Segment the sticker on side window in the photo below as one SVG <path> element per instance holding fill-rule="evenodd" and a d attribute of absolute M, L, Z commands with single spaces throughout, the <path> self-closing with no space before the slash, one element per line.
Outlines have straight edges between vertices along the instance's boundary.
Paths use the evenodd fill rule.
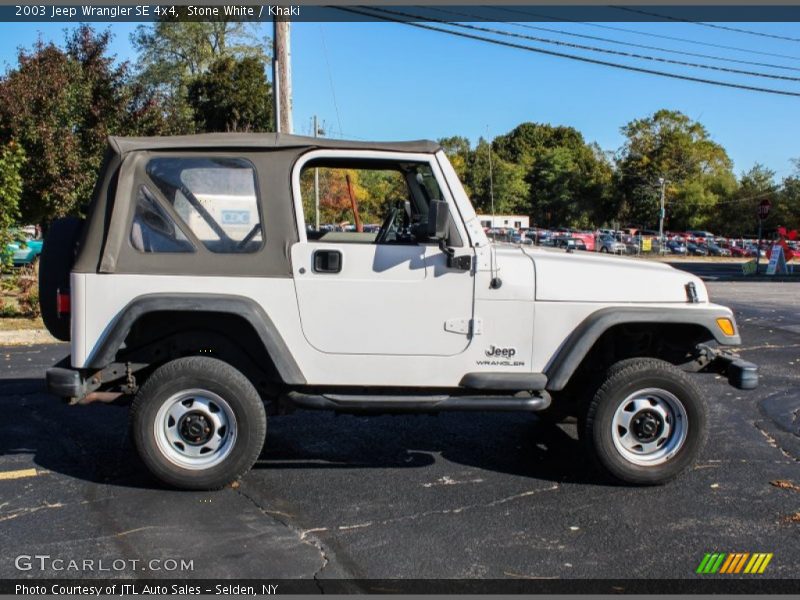
<path fill-rule="evenodd" d="M 223 210 L 221 213 L 221 221 L 223 225 L 250 225 L 250 211 L 234 210 Z"/>

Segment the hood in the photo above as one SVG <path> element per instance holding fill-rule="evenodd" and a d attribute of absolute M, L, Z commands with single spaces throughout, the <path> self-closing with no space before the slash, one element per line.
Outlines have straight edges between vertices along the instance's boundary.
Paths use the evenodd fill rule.
<path fill-rule="evenodd" d="M 536 248 L 523 248 L 524 252 L 534 261 L 536 276 L 536 300 L 547 301 L 591 302 L 625 302 L 684 303 L 688 301 L 686 286 L 690 282 L 694 283 L 699 302 L 708 302 L 708 296 L 704 283 L 697 277 L 660 262 L 643 259 L 633 259 L 582 251 L 571 252 Z"/>

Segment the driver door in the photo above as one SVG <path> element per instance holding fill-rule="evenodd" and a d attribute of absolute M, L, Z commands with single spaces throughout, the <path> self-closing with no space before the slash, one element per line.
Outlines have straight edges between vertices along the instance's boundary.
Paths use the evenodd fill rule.
<path fill-rule="evenodd" d="M 466 235 L 455 220 L 452 199 L 446 197 L 437 165 L 427 155 L 413 156 L 395 153 L 318 151 L 309 154 L 295 168 L 295 201 L 298 214 L 305 215 L 306 233 L 291 249 L 292 266 L 303 335 L 311 346 L 322 352 L 336 354 L 407 355 L 453 356 L 461 353 L 470 345 L 469 324 L 473 314 L 474 278 L 471 271 L 447 268 L 447 257 L 435 241 L 425 236 L 427 207 L 432 199 L 448 200 L 452 222 L 450 239 L 457 255 L 472 254 Z M 315 228 L 316 198 L 320 198 L 320 228 Z"/>

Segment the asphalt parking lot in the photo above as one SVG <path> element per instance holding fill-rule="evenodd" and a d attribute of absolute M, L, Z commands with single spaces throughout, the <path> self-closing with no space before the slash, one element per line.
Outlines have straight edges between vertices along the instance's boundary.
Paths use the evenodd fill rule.
<path fill-rule="evenodd" d="M 358 417 L 306 412 L 270 419 L 266 446 L 256 467 L 237 487 L 213 493 L 189 493 L 162 489 L 135 457 L 126 433 L 126 409 L 112 406 L 67 407 L 43 392 L 43 371 L 67 353 L 67 345 L 0 347 L 0 502 L 0 578 L 87 576 L 79 572 L 16 568 L 16 556 L 40 554 L 63 559 L 192 560 L 193 570 L 173 572 L 140 566 L 93 576 L 148 577 L 317 578 L 323 590 L 327 578 L 696 578 L 694 571 L 706 552 L 770 552 L 775 554 L 763 577 L 795 579 L 800 565 L 800 303 L 800 283 L 711 283 L 712 298 L 735 308 L 745 340 L 740 354 L 761 366 L 762 385 L 754 392 L 736 391 L 714 375 L 697 376 L 711 408 L 709 442 L 696 467 L 671 484 L 657 488 L 614 487 L 599 480 L 584 460 L 572 426 L 546 426 L 533 415 L 451 413 L 438 416 Z M 793 482 L 798 488 L 770 484 L 779 480 Z"/>

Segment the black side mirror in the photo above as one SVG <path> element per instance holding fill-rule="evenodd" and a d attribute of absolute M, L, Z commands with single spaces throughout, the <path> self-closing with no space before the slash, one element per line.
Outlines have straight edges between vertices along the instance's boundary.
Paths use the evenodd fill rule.
<path fill-rule="evenodd" d="M 427 231 L 429 238 L 433 238 L 438 240 L 442 240 L 446 239 L 448 234 L 450 214 L 447 202 L 439 200 L 432 200 L 430 204 L 428 212 Z"/>

